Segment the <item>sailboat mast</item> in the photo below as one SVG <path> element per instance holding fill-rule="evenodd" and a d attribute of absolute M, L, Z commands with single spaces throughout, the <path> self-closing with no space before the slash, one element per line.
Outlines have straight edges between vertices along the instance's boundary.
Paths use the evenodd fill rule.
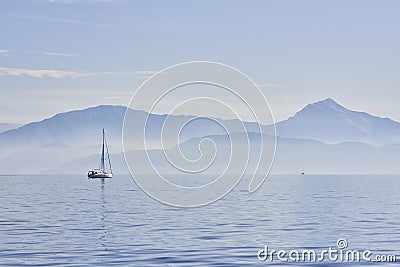
<path fill-rule="evenodd" d="M 107 154 L 108 161 L 110 169 L 110 173 L 113 174 L 112 169 L 110 157 L 109 152 L 108 145 L 106 140 L 105 138 L 105 143 Z"/>
<path fill-rule="evenodd" d="M 102 139 L 102 152 L 101 156 L 100 169 L 103 170 L 104 170 L 105 166 L 105 157 L 104 159 L 105 153 L 105 137 L 104 128 L 102 131 L 103 136 Z"/>

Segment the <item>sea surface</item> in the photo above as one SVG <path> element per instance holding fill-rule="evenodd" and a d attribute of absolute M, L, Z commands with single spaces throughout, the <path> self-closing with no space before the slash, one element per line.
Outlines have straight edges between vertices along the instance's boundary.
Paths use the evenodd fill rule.
<path fill-rule="evenodd" d="M 140 190 L 129 175 L 116 175 L 110 180 L 89 180 L 84 176 L 63 175 L 35 176 L 0 176 L 0 266 L 7 266 L 210 266 L 289 265 L 276 259 L 272 261 L 261 261 L 256 254 L 266 246 L 274 250 L 299 250 L 310 249 L 318 251 L 330 248 L 338 249 L 337 239 L 346 239 L 347 249 L 360 250 L 371 250 L 374 255 L 397 255 L 397 263 L 384 263 L 350 262 L 350 266 L 367 265 L 387 266 L 400 264 L 400 176 L 368 175 L 307 175 L 271 175 L 257 192 L 250 195 L 247 191 L 248 182 L 244 181 L 224 198 L 210 205 L 198 208 L 176 208 L 159 203 Z M 344 263 L 327 259 L 322 262 L 309 264 L 315 266 L 340 266 Z"/>

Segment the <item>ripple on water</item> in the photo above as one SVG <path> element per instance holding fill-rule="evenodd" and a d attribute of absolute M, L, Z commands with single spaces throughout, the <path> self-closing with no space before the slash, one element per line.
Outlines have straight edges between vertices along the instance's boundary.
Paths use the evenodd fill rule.
<path fill-rule="evenodd" d="M 112 181 L 106 181 L 103 185 L 98 181 L 76 176 L 36 176 L 34 183 L 30 176 L 1 176 L 0 199 L 2 203 L 0 210 L 0 266 L 80 266 L 84 265 L 99 266 L 117 265 L 122 266 L 218 266 L 279 265 L 279 262 L 261 262 L 257 260 L 257 251 L 267 245 L 272 249 L 311 249 L 320 250 L 336 246 L 337 238 L 345 238 L 352 249 L 375 249 L 378 253 L 400 254 L 400 208 L 400 195 L 397 191 L 400 185 L 400 177 L 373 177 L 333 176 L 325 177 L 311 176 L 300 179 L 296 176 L 282 176 L 275 179 L 268 179 L 263 187 L 254 194 L 249 194 L 246 188 L 240 186 L 222 200 L 211 205 L 194 209 L 181 209 L 162 205 L 139 190 L 128 176 L 115 176 Z M 323 266 L 340 266 L 333 263 L 326 262 Z M 381 186 L 384 182 L 393 186 Z M 350 267 L 362 264 L 351 263 Z M 358 186 L 361 180 L 364 186 Z"/>

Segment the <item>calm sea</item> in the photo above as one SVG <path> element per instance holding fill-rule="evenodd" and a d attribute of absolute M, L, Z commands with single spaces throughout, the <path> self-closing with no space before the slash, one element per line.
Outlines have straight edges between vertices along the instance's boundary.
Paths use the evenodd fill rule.
<path fill-rule="evenodd" d="M 222 200 L 205 207 L 190 209 L 168 207 L 152 199 L 140 190 L 128 175 L 117 175 L 111 180 L 89 180 L 83 176 L 0 176 L 0 265 L 5 266 L 35 265 L 40 266 L 80 266 L 84 265 L 103 266 L 115 265 L 128 266 L 233 266 L 289 264 L 277 260 L 263 262 L 258 259 L 257 252 L 265 247 L 275 250 L 298 250 L 311 249 L 319 251 L 332 247 L 337 249 L 337 239 L 345 239 L 350 250 L 371 250 L 374 255 L 397 255 L 397 265 L 400 261 L 400 176 L 322 175 L 307 175 L 301 176 L 271 175 L 255 194 L 248 193 L 244 182 Z M 328 265 L 342 265 L 329 260 L 322 262 Z M 349 265 L 373 265 L 361 262 Z M 375 263 L 380 266 L 386 266 L 390 263 Z M 322 263 L 312 263 L 316 266 Z"/>

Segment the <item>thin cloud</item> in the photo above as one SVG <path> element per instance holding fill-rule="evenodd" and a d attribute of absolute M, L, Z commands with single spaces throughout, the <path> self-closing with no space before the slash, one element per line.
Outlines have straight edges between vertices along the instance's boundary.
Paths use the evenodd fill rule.
<path fill-rule="evenodd" d="M 46 22 L 59 23 L 75 24 L 78 25 L 102 27 L 116 28 L 120 28 L 114 25 L 102 23 L 98 23 L 86 21 L 72 19 L 66 18 L 60 18 L 44 16 L 29 15 L 19 14 L 9 14 L 9 16 L 22 19 L 34 20 Z"/>
<path fill-rule="evenodd" d="M 78 55 L 70 53 L 66 53 L 54 52 L 43 52 L 42 54 L 50 56 L 66 57 L 78 57 Z"/>
<path fill-rule="evenodd" d="M 70 4 L 80 2 L 79 0 L 49 0 L 46 2 L 51 3 L 55 3 Z"/>
<path fill-rule="evenodd" d="M 147 78 L 153 75 L 159 71 L 135 71 L 135 74 L 136 78 Z"/>
<path fill-rule="evenodd" d="M 137 78 L 145 78 L 149 77 L 157 71 L 139 71 L 117 72 L 95 72 L 73 71 L 51 70 L 41 70 L 20 68 L 16 68 L 0 67 L 0 75 L 13 76 L 24 77 L 43 78 L 47 77 L 57 79 L 68 78 L 77 79 L 92 76 L 114 76 L 118 75 L 125 76 L 134 76 Z"/>
<path fill-rule="evenodd" d="M 8 56 L 8 55 L 10 51 L 8 50 L 4 50 L 0 49 L 0 56 Z"/>
<path fill-rule="evenodd" d="M 131 97 L 132 96 L 126 95 L 122 96 L 110 96 L 106 98 L 112 100 L 123 99 L 127 99 Z"/>
<path fill-rule="evenodd" d="M 282 87 L 285 85 L 281 84 L 258 84 L 259 89 L 260 88 L 275 87 Z"/>
<path fill-rule="evenodd" d="M 113 3 L 126 2 L 122 0 L 48 0 L 47 2 L 51 4 L 53 3 L 56 4 L 73 4 L 81 2 L 94 3 Z"/>
<path fill-rule="evenodd" d="M 85 73 L 70 71 L 48 70 L 37 70 L 18 68 L 14 68 L 0 67 L 0 75 L 14 76 L 25 77 L 41 78 L 48 77 L 56 79 L 67 78 L 81 78 L 86 76 Z"/>

